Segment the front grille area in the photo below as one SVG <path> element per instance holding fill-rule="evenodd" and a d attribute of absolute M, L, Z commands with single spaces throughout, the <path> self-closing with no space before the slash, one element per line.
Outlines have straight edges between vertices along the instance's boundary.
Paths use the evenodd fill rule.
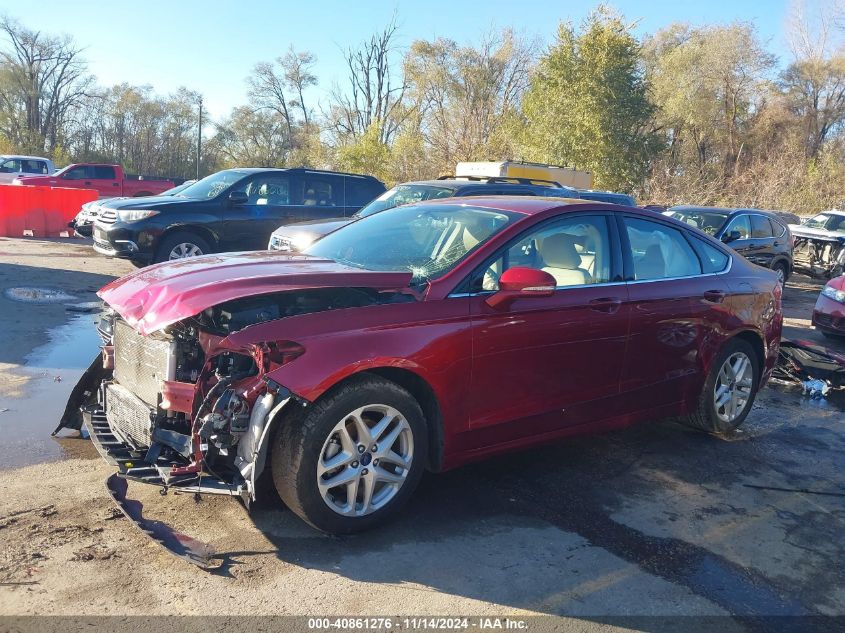
<path fill-rule="evenodd" d="M 141 335 L 122 320 L 117 320 L 114 327 L 114 356 L 115 360 L 114 375 L 115 380 L 128 389 L 148 405 L 157 406 L 161 381 L 172 380 L 174 372 L 173 363 L 175 359 L 172 341 Z"/>
<path fill-rule="evenodd" d="M 135 447 L 147 447 L 151 446 L 152 427 L 150 418 L 151 408 L 127 389 L 115 383 L 106 384 L 105 397 L 106 416 L 111 429 Z"/>

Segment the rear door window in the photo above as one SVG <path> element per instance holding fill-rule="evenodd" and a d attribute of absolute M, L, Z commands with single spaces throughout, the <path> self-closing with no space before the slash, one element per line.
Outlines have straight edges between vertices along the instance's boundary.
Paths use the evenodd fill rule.
<path fill-rule="evenodd" d="M 343 188 L 341 179 L 327 176 L 315 176 L 308 174 L 302 175 L 301 186 L 301 199 L 304 206 L 330 207 L 343 206 Z"/>
<path fill-rule="evenodd" d="M 92 172 L 93 172 L 91 177 L 94 179 L 105 180 L 115 180 L 116 176 L 114 167 L 105 165 L 96 165 L 91 167 Z"/>
<path fill-rule="evenodd" d="M 48 170 L 45 162 L 36 160 L 23 160 L 22 163 L 22 171 L 26 173 L 37 174 L 47 174 Z"/>
<path fill-rule="evenodd" d="M 706 241 L 692 235 L 692 241 L 696 249 L 699 253 L 703 271 L 705 273 L 715 273 L 724 271 L 728 265 L 729 256 L 719 249 Z"/>
<path fill-rule="evenodd" d="M 701 264 L 695 252 L 681 231 L 663 224 L 637 218 L 627 217 L 623 219 L 627 232 L 633 264 L 635 280 L 652 280 L 693 276 L 702 273 Z"/>
<path fill-rule="evenodd" d="M 769 238 L 773 237 L 771 224 L 767 217 L 759 215 L 750 215 L 751 220 L 752 230 L 751 234 L 752 238 L 758 239 Z"/>

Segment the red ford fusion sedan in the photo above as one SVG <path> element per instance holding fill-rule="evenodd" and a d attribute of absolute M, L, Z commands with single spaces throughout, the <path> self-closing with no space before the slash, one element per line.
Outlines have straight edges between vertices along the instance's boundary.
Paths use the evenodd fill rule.
<path fill-rule="evenodd" d="M 206 256 L 149 267 L 109 284 L 99 292 L 107 306 L 98 327 L 104 339 L 103 359 L 94 362 L 75 394 L 93 393 L 77 421 L 70 412 L 65 425 L 85 424 L 103 456 L 115 464 L 121 477 L 190 492 L 227 494 L 251 501 L 260 474 L 270 475 L 284 503 L 311 525 L 330 533 L 349 533 L 379 524 L 408 501 L 424 470 L 443 471 L 483 457 L 584 433 L 673 416 L 709 433 L 727 432 L 742 423 L 776 363 L 782 323 L 781 290 L 774 272 L 753 265 L 701 231 L 651 211 L 577 200 L 490 197 L 408 205 L 370 216 L 328 235 L 300 256 L 261 252 Z"/>

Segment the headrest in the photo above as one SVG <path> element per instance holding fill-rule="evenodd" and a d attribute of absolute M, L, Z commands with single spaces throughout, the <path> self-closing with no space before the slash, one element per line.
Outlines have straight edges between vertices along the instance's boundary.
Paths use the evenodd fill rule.
<path fill-rule="evenodd" d="M 540 245 L 540 254 L 546 266 L 555 268 L 574 269 L 580 266 L 581 260 L 576 249 L 575 244 L 574 237 L 565 233 L 558 233 L 547 237 L 543 239 Z"/>

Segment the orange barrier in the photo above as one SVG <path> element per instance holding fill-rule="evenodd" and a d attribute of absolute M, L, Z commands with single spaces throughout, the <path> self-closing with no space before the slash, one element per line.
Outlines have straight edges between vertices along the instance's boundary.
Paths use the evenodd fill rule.
<path fill-rule="evenodd" d="M 58 237 L 63 232 L 71 231 L 67 225 L 79 212 L 83 204 L 98 199 L 97 190 L 50 187 L 43 186 L 0 185 L 0 237 L 22 237 L 26 231 L 36 237 Z"/>

